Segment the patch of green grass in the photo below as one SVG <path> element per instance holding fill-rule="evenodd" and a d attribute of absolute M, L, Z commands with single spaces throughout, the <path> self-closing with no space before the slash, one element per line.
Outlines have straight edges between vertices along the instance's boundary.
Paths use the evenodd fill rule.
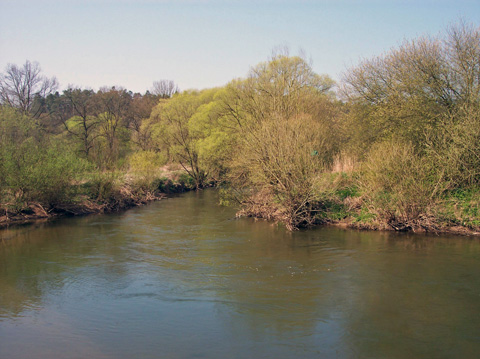
<path fill-rule="evenodd" d="M 448 225 L 459 225 L 474 229 L 480 227 L 480 188 L 466 188 L 468 189 L 461 188 L 448 192 L 444 195 L 443 199 L 437 208 L 435 214 L 439 222 Z"/>
<path fill-rule="evenodd" d="M 189 175 L 185 173 L 181 173 L 178 179 L 178 183 L 182 186 L 187 189 L 195 189 L 196 185 L 195 186 L 195 181 L 192 176 Z"/>
<path fill-rule="evenodd" d="M 353 215 L 355 222 L 360 223 L 371 223 L 376 217 L 376 215 L 372 213 L 367 209 L 365 208 L 361 208 L 361 210 Z"/>
<path fill-rule="evenodd" d="M 344 219 L 350 215 L 343 204 L 336 201 L 328 200 L 323 202 L 320 210 L 318 214 L 317 213 L 317 218 L 324 220 L 334 221 L 338 221 Z"/>
<path fill-rule="evenodd" d="M 340 198 L 339 199 L 343 201 L 344 200 L 348 197 L 353 197 L 351 198 L 357 197 L 360 195 L 359 192 L 359 190 L 357 186 L 348 186 L 350 187 L 345 187 L 341 188 L 336 191 L 336 195 Z"/>

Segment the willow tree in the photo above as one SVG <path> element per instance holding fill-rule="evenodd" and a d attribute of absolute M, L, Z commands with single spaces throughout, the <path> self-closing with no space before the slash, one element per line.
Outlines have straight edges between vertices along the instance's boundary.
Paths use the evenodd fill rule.
<path fill-rule="evenodd" d="M 333 111 L 327 110 L 332 103 L 329 91 L 334 83 L 329 77 L 316 74 L 304 59 L 281 54 L 272 56 L 270 61 L 260 64 L 253 68 L 246 79 L 232 82 L 228 87 L 229 93 L 223 97 L 224 108 L 230 117 L 230 124 L 236 127 L 239 134 L 231 164 L 229 180 L 239 200 L 244 205 L 244 214 L 279 219 L 292 229 L 302 225 L 309 225 L 314 219 L 314 208 L 319 199 L 318 194 L 318 177 L 326 168 L 333 154 L 335 132 Z"/>
<path fill-rule="evenodd" d="M 194 116 L 201 106 L 211 102 L 217 90 L 212 88 L 212 90 L 196 91 L 186 91 L 176 95 L 171 99 L 165 102 L 161 102 L 153 109 L 150 122 L 151 131 L 153 136 L 157 142 L 161 142 L 170 155 L 172 160 L 180 164 L 185 171 L 191 176 L 195 183 L 197 189 L 202 188 L 205 184 L 208 174 L 202 160 L 202 156 L 200 155 L 199 144 L 205 134 L 201 131 L 194 124 L 196 120 Z"/>

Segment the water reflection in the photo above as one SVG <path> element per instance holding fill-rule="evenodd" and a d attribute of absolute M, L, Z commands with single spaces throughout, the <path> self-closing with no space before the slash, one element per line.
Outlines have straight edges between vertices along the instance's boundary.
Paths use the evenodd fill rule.
<path fill-rule="evenodd" d="M 477 275 L 480 261 L 480 242 L 476 239 L 449 237 L 432 237 L 351 231 L 334 228 L 326 228 L 290 233 L 268 222 L 234 219 L 234 209 L 217 206 L 216 194 L 210 191 L 185 195 L 116 215 L 78 218 L 0 232 L 0 357 L 21 358 L 35 352 L 35 357 L 176 358 L 235 358 L 268 357 L 285 358 L 338 357 L 342 358 L 375 357 L 401 358 L 408 357 L 472 357 L 480 348 L 480 321 L 476 320 L 480 312 L 480 280 Z"/>

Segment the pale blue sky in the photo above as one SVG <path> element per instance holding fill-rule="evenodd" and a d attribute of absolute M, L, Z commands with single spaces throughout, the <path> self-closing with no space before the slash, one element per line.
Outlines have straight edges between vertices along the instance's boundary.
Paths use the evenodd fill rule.
<path fill-rule="evenodd" d="M 46 75 L 56 76 L 63 89 L 69 84 L 96 89 L 102 86 L 119 85 L 133 91 L 144 92 L 151 87 L 154 80 L 173 79 L 182 90 L 192 88 L 200 89 L 223 85 L 235 78 L 246 76 L 250 67 L 268 59 L 274 47 L 287 45 L 294 55 L 301 48 L 312 61 L 314 70 L 338 80 L 345 69 L 358 63 L 360 59 L 379 55 L 397 45 L 403 40 L 426 34 L 435 35 L 460 19 L 480 26 L 480 0 L 417 1 L 305 0 L 296 1 L 282 0 L 259 1 L 213 0 L 82 0 L 0 0 L 0 72 L 4 70 L 7 63 L 23 64 L 25 60 L 38 61 Z"/>

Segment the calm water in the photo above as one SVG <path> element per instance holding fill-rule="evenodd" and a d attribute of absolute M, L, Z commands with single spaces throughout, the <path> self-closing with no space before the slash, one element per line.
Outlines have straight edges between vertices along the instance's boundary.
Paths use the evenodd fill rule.
<path fill-rule="evenodd" d="M 0 359 L 35 358 L 407 358 L 477 358 L 480 354 L 480 243 L 478 239 L 455 237 L 429 237 L 363 232 L 326 228 L 290 233 L 268 222 L 233 219 L 235 210 L 218 206 L 215 191 L 204 191 L 166 200 L 120 214 L 68 219 L 46 224 L 0 231 Z"/>

